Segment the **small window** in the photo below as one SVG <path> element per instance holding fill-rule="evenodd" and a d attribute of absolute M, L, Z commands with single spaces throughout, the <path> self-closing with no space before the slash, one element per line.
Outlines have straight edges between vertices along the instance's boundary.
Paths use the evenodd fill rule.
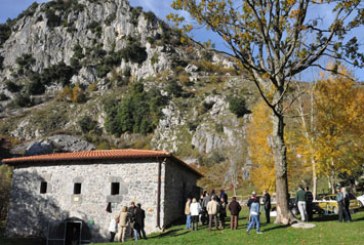
<path fill-rule="evenodd" d="M 118 182 L 114 182 L 112 183 L 111 184 L 111 195 L 119 195 L 120 191 L 120 183 Z"/>
<path fill-rule="evenodd" d="M 77 195 L 81 194 L 81 183 L 74 183 L 74 190 L 73 194 Z"/>
<path fill-rule="evenodd" d="M 41 182 L 40 189 L 40 194 L 44 194 L 47 193 L 47 182 Z"/>

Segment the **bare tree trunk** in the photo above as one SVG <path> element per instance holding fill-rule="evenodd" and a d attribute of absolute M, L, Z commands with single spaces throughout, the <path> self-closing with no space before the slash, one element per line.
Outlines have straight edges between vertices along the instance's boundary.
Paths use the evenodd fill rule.
<path fill-rule="evenodd" d="M 273 140 L 272 145 L 274 157 L 276 178 L 276 188 L 277 210 L 277 215 L 275 223 L 280 224 L 284 224 L 286 225 L 291 223 L 296 220 L 293 215 L 289 209 L 288 202 L 288 181 L 287 168 L 286 147 L 284 139 L 284 118 L 281 114 L 273 113 Z"/>
<path fill-rule="evenodd" d="M 336 186 L 335 179 L 335 172 L 334 168 L 335 164 L 333 158 L 331 158 L 331 163 L 332 169 L 330 174 L 331 188 L 332 194 L 335 194 L 335 186 L 336 188 L 335 184 Z"/>
<path fill-rule="evenodd" d="M 312 156 L 311 156 L 312 172 L 312 181 L 313 185 L 312 189 L 313 195 L 314 200 L 316 200 L 317 190 L 317 181 L 316 166 L 316 162 Z"/>
<path fill-rule="evenodd" d="M 313 149 L 314 141 L 314 134 L 313 136 L 314 128 L 314 98 L 313 89 L 311 89 L 310 104 L 310 128 L 308 128 L 306 121 L 304 117 L 304 112 L 303 103 L 300 97 L 298 97 L 299 103 L 298 110 L 301 116 L 302 126 L 303 130 L 303 134 L 309 144 L 310 160 L 312 168 L 312 188 L 313 196 L 314 200 L 316 200 L 317 190 L 317 171 L 316 166 L 317 164 L 314 158 L 314 147 Z"/>

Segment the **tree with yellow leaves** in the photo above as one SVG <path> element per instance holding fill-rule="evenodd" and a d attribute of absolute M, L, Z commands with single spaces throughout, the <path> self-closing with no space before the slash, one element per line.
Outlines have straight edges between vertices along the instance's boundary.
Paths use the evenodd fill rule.
<path fill-rule="evenodd" d="M 339 173 L 345 173 L 349 174 L 361 167 L 363 155 L 361 155 L 364 138 L 363 120 L 364 106 L 363 108 L 364 98 L 363 90 L 348 76 L 335 75 L 319 81 L 316 86 L 315 93 L 315 101 L 316 119 L 315 126 L 317 136 L 315 140 L 315 157 L 318 164 L 318 174 L 328 177 L 328 179 L 333 193 L 338 180 L 336 178 Z M 343 68 L 342 73 L 347 73 Z"/>
<path fill-rule="evenodd" d="M 248 134 L 249 150 L 253 165 L 251 169 L 251 180 L 257 190 L 261 191 L 267 189 L 274 193 L 275 189 L 275 169 L 272 145 L 272 138 L 271 134 L 272 130 L 272 124 L 270 120 L 270 112 L 264 101 L 259 101 L 253 109 L 252 119 L 248 127 Z M 300 121 L 290 119 L 292 120 L 287 120 L 288 124 L 285 139 L 288 149 L 287 153 L 289 174 L 289 181 L 291 185 L 295 187 L 304 182 L 307 174 L 310 170 L 309 165 L 305 159 L 305 139 L 300 128 Z"/>
<path fill-rule="evenodd" d="M 275 178 L 277 197 L 277 214 L 276 223 L 290 224 L 295 220 L 288 207 L 288 187 L 287 146 L 285 140 L 285 116 L 284 103 L 290 92 L 292 78 L 309 68 L 315 66 L 326 69 L 319 64 L 320 57 L 325 56 L 333 57 L 339 61 L 346 61 L 358 66 L 364 66 L 364 55 L 358 50 L 358 40 L 354 37 L 345 43 L 345 34 L 363 25 L 362 18 L 363 2 L 358 0 L 351 1 L 311 0 L 264 0 L 260 1 L 246 0 L 233 1 L 229 0 L 174 0 L 172 4 L 173 9 L 187 11 L 194 20 L 210 29 L 221 37 L 230 49 L 226 54 L 231 56 L 239 65 L 245 69 L 245 80 L 255 84 L 262 98 L 270 109 L 272 126 L 272 148 L 275 170 Z M 311 14 L 316 12 L 315 6 L 332 8 L 335 15 L 334 19 L 323 19 L 324 25 L 318 25 L 322 18 Z M 179 20 L 174 16 L 173 21 L 180 22 L 183 18 Z M 302 42 L 302 37 L 306 37 L 306 41 Z"/>

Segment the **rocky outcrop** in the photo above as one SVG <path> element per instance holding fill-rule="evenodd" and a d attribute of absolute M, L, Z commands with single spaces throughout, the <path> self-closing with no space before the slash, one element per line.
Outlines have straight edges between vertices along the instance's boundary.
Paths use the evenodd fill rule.
<path fill-rule="evenodd" d="M 55 135 L 53 136 L 38 140 L 27 143 L 22 144 L 12 149 L 12 154 L 19 154 L 32 155 L 47 154 L 57 152 L 73 152 L 94 150 L 95 146 L 84 140 L 78 137 L 73 136 L 69 135 Z"/>
<path fill-rule="evenodd" d="M 246 122 L 245 118 L 237 118 L 229 109 L 228 97 L 240 91 L 242 82 L 230 74 L 234 67 L 233 62 L 221 54 L 204 50 L 199 46 L 192 43 L 186 45 L 181 43 L 179 35 L 151 13 L 145 13 L 139 8 L 131 8 L 127 0 L 58 0 L 34 5 L 11 23 L 11 34 L 5 42 L 0 44 L 0 59 L 2 67 L 0 73 L 0 133 L 20 140 L 33 143 L 22 144 L 17 151 L 32 154 L 45 153 L 57 151 L 76 151 L 107 147 L 145 147 L 165 150 L 176 153 L 191 162 L 197 162 L 201 157 L 224 151 L 241 140 Z M 153 120 L 155 130 L 146 137 L 132 132 L 114 135 L 106 130 L 107 117 L 105 107 L 106 101 L 111 99 L 119 103 L 127 94 L 132 84 L 137 81 L 142 82 L 146 90 L 157 89 L 168 100 L 160 110 L 160 118 Z M 80 127 L 80 119 L 87 117 L 96 127 L 84 130 Z M 71 90 L 78 85 L 86 95 L 83 101 L 79 102 L 76 97 L 78 90 Z M 38 85 L 45 85 L 44 91 L 37 91 Z M 30 88 L 35 89 L 35 93 L 29 95 Z M 96 146 L 87 143 L 85 139 L 92 141 Z M 28 97 L 22 98 L 25 93 Z"/>

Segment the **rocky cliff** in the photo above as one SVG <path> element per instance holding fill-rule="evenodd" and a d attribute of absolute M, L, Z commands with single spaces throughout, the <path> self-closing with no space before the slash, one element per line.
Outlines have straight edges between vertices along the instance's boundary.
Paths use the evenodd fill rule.
<path fill-rule="evenodd" d="M 54 135 L 71 135 L 91 142 L 98 148 L 123 147 L 151 148 L 162 149 L 174 152 L 191 162 L 220 162 L 226 157 L 226 149 L 243 140 L 243 132 L 248 119 L 249 109 L 257 97 L 255 90 L 242 80 L 241 76 L 230 60 L 222 55 L 205 49 L 192 42 L 181 42 L 181 34 L 159 19 L 152 12 L 143 12 L 141 8 L 132 8 L 126 0 L 57 0 L 42 4 L 33 4 L 17 18 L 1 25 L 2 34 L 0 38 L 0 135 L 16 138 L 20 142 L 31 142 L 38 146 Z M 232 110 L 232 103 L 245 108 L 244 112 Z M 94 147 L 84 144 L 87 149 Z M 67 150 L 73 150 L 68 144 Z"/>

